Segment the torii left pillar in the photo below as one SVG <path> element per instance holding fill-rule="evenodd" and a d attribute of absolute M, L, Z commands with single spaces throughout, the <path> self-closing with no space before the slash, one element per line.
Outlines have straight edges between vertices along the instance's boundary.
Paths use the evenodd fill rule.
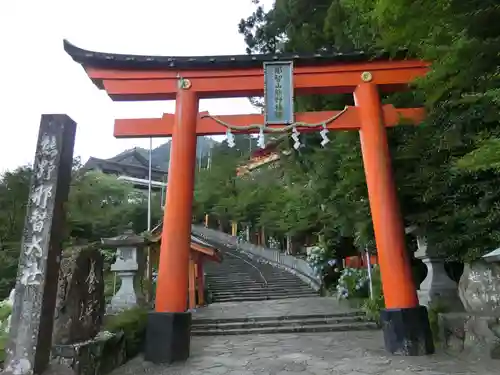
<path fill-rule="evenodd" d="M 195 91 L 180 88 L 176 96 L 176 109 L 169 167 L 167 197 L 163 223 L 163 239 L 161 245 L 161 249 L 158 274 L 155 311 L 149 314 L 148 319 L 145 359 L 154 363 L 169 363 L 185 360 L 189 357 L 190 349 L 191 314 L 187 311 L 187 303 L 189 279 L 191 220 L 196 159 L 196 147 L 197 139 L 196 128 L 198 112 L 198 97 Z"/>

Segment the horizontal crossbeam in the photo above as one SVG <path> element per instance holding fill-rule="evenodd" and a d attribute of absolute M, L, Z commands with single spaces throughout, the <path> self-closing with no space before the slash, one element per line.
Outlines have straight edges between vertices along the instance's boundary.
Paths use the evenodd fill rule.
<path fill-rule="evenodd" d="M 201 71 L 135 71 L 87 68 L 87 74 L 100 88 L 104 88 L 112 99 L 116 101 L 161 100 L 174 100 L 179 87 L 179 77 L 189 80 L 191 90 L 196 91 L 199 98 L 216 98 L 262 96 L 264 88 L 264 79 L 263 68 Z M 401 61 L 380 61 L 344 64 L 340 63 L 326 66 L 304 67 L 295 67 L 293 77 L 294 91 L 295 95 L 346 93 L 351 92 L 362 82 L 361 75 L 365 72 L 370 72 L 373 83 L 377 85 L 384 91 L 399 91 L 403 89 L 416 78 L 426 75 L 428 68 L 428 63 L 416 60 L 405 60 Z"/>
<path fill-rule="evenodd" d="M 168 137 L 172 136 L 175 118 L 175 114 L 164 114 L 162 118 L 134 119 L 116 119 L 114 127 L 114 137 L 119 138 L 162 137 Z M 215 119 L 236 127 L 242 127 L 254 124 L 264 124 L 264 115 L 258 114 L 209 116 L 207 111 L 199 114 L 197 125 L 197 132 L 198 136 L 215 135 L 225 135 L 227 128 L 219 123 Z M 383 105 L 384 122 L 388 128 L 402 123 L 415 124 L 422 122 L 425 116 L 424 108 L 409 108 L 397 109 L 391 105 Z M 327 125 L 328 130 L 356 130 L 360 128 L 360 121 L 357 107 L 351 106 L 336 119 Z M 321 123 L 339 114 L 342 111 L 323 111 L 317 112 L 295 113 L 295 121 L 311 124 Z M 323 128 L 319 126 L 316 128 L 300 127 L 296 128 L 301 132 L 319 131 Z M 243 133 L 248 134 L 259 133 L 259 128 L 239 131 L 232 130 L 233 133 Z M 272 125 L 268 128 L 282 127 Z"/>

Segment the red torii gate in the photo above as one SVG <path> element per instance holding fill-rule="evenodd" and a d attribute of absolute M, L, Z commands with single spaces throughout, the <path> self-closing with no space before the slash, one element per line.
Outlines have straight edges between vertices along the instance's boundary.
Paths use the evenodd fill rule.
<path fill-rule="evenodd" d="M 80 49 L 65 41 L 64 48 L 72 58 L 83 66 L 91 80 L 115 101 L 162 100 L 176 99 L 176 115 L 165 114 L 161 119 L 116 120 L 114 134 L 118 137 L 172 136 L 172 143 L 156 298 L 156 312 L 149 314 L 145 358 L 156 363 L 185 360 L 189 355 L 191 316 L 186 310 L 188 292 L 191 216 L 196 156 L 196 139 L 198 135 L 225 134 L 229 125 L 235 133 L 243 125 L 265 123 L 254 129 L 240 129 L 245 133 L 271 131 L 284 124 L 295 131 L 334 130 L 359 130 L 366 178 L 383 285 L 386 308 L 382 313 L 386 349 L 392 353 L 407 355 L 431 354 L 434 350 L 426 309 L 419 304 L 406 250 L 403 225 L 393 179 L 385 127 L 398 125 L 400 117 L 417 124 L 423 117 L 422 109 L 399 109 L 381 105 L 379 91 L 388 92 L 408 89 L 409 82 L 427 73 L 429 65 L 423 61 L 407 59 L 390 60 L 388 54 L 368 55 L 362 52 L 306 55 L 261 55 L 181 57 L 138 56 L 94 52 Z M 268 104 L 266 115 L 213 116 L 198 113 L 199 99 L 212 98 L 263 96 Z M 356 105 L 339 112 L 293 113 L 293 95 L 353 93 Z"/>

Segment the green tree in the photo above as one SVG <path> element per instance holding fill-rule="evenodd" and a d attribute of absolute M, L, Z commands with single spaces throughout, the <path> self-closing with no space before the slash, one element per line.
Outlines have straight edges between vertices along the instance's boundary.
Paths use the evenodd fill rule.
<path fill-rule="evenodd" d="M 76 173 L 73 179 L 68 204 L 68 218 L 71 237 L 93 241 L 98 240 L 103 237 L 108 237 L 118 235 L 128 223 L 132 223 L 136 232 L 146 231 L 147 217 L 147 195 L 142 191 L 135 190 L 132 185 L 116 179 L 116 177 L 92 171 L 84 173 Z M 161 210 L 159 202 L 159 194 L 154 194 L 152 205 L 152 223 L 158 222 L 161 217 Z"/>
<path fill-rule="evenodd" d="M 13 171 L 7 172 L 0 178 L 0 284 L 0 300 L 6 297 L 12 289 L 17 272 L 17 268 L 21 237 L 23 232 L 24 225 L 29 192 L 29 187 L 31 176 L 31 168 L 28 166 L 22 166 Z"/>
<path fill-rule="evenodd" d="M 399 127 L 389 132 L 391 149 L 403 214 L 406 224 L 417 224 L 426 231 L 433 245 L 451 258 L 473 259 L 491 248 L 498 240 L 498 195 L 495 188 L 498 178 L 493 157 L 497 146 L 499 117 L 498 105 L 499 81 L 498 59 L 499 43 L 499 26 L 490 24 L 499 16 L 499 5 L 492 1 L 469 1 L 353 0 L 278 0 L 268 13 L 260 7 L 238 26 L 251 52 L 321 52 L 384 49 L 395 52 L 406 46 L 410 55 L 432 62 L 432 68 L 427 77 L 417 82 L 412 93 L 387 96 L 383 100 L 403 107 L 426 104 L 428 111 L 426 123 L 419 127 Z M 287 185 L 300 182 L 309 189 L 307 206 L 321 207 L 321 212 L 307 218 L 311 230 L 316 230 L 318 217 L 324 227 L 342 235 L 355 236 L 360 246 L 373 244 L 366 191 L 359 150 L 359 142 L 354 135 L 339 134 L 321 154 L 316 144 L 308 142 L 307 147 L 313 150 L 297 154 L 298 162 L 287 165 Z M 297 99 L 296 106 L 299 110 L 337 109 L 351 101 L 350 97 L 312 97 Z M 300 207 L 305 198 L 301 201 L 295 201 L 295 207 Z"/>
<path fill-rule="evenodd" d="M 129 222 L 133 223 L 135 231 L 139 233 L 146 230 L 147 220 L 147 194 L 134 190 L 130 184 L 118 180 L 114 177 L 97 172 L 83 172 L 79 160 L 75 160 L 69 199 L 67 205 L 67 218 L 68 222 L 67 241 L 75 240 L 92 242 L 104 237 L 117 236 Z M 26 211 L 28 201 L 32 170 L 28 165 L 6 173 L 0 179 L 0 299 L 7 296 L 14 284 L 16 275 L 22 235 L 25 223 Z M 161 219 L 162 213 L 159 194 L 153 194 L 152 219 L 153 224 Z"/>

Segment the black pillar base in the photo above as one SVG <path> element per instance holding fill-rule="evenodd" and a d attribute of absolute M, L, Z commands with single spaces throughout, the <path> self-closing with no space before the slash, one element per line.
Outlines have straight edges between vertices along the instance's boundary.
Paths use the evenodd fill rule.
<path fill-rule="evenodd" d="M 412 356 L 417 356 L 433 354 L 435 350 L 432 333 L 429 322 L 427 310 L 425 306 L 420 306 L 413 308 L 391 309 L 385 309 L 381 311 L 381 317 L 382 327 L 384 335 L 385 347 L 387 351 L 395 355 Z"/>
<path fill-rule="evenodd" d="M 189 312 L 175 313 L 170 313 L 150 312 L 148 316 L 145 351 L 145 360 L 156 364 L 168 364 L 179 361 L 184 361 L 188 359 L 190 354 L 190 345 L 191 315 Z"/>

